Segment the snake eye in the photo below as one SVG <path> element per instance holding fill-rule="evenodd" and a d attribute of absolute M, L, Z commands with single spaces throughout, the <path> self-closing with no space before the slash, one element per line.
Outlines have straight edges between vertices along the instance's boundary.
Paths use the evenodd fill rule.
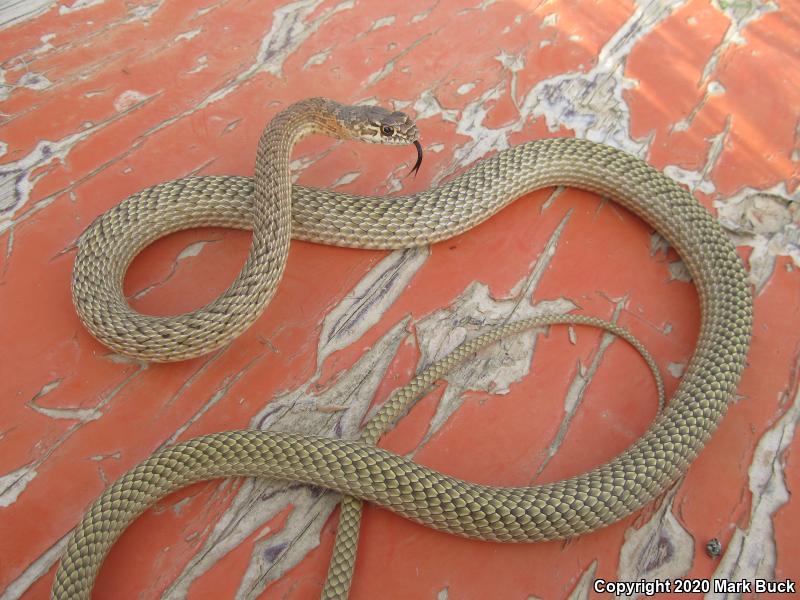
<path fill-rule="evenodd" d="M 381 128 L 381 131 L 384 136 L 389 137 L 393 136 L 396 130 L 392 127 L 387 125 L 383 125 Z"/>

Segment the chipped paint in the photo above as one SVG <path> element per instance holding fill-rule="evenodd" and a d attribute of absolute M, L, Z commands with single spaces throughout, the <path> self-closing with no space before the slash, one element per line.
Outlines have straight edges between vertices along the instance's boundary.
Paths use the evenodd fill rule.
<path fill-rule="evenodd" d="M 317 366 L 321 365 L 329 355 L 350 345 L 361 337 L 373 326 L 377 323 L 385 312 L 405 290 L 414 275 L 426 261 L 430 253 L 428 248 L 420 248 L 393 252 L 372 269 L 343 299 L 339 304 L 329 311 L 323 322 L 317 353 Z"/>
<path fill-rule="evenodd" d="M 66 15 L 76 11 L 83 10 L 95 6 L 103 4 L 106 0 L 74 0 L 71 5 L 65 5 L 63 4 L 59 5 L 59 15 Z"/>
<path fill-rule="evenodd" d="M 677 488 L 673 488 L 663 499 L 659 507 L 643 525 L 625 531 L 625 540 L 621 548 L 617 576 L 619 581 L 649 581 L 682 578 L 687 574 L 694 560 L 694 539 L 673 514 L 673 504 Z M 639 593 L 630 597 L 640 597 Z"/>
<path fill-rule="evenodd" d="M 25 0 L 23 1 L 5 2 L 0 5 L 0 30 L 6 28 L 13 26 L 42 14 L 58 4 L 56 0 Z"/>
<path fill-rule="evenodd" d="M 797 391 L 793 400 L 774 425 L 765 432 L 758 441 L 748 471 L 748 488 L 752 496 L 749 518 L 746 525 L 734 527 L 733 534 L 714 573 L 715 578 L 724 578 L 732 581 L 762 579 L 775 580 L 778 550 L 776 545 L 774 519 L 776 512 L 790 501 L 790 492 L 787 486 L 785 470 L 786 464 L 786 452 L 792 443 L 800 421 L 800 391 Z M 705 598 L 721 598 L 725 595 L 710 593 Z"/>
<path fill-rule="evenodd" d="M 27 465 L 0 476 L 0 508 L 7 507 L 14 503 L 22 493 L 30 482 L 38 475 L 36 471 L 31 465 Z"/>
<path fill-rule="evenodd" d="M 796 190 L 790 194 L 784 182 L 771 188 L 762 190 L 746 188 L 730 198 L 715 201 L 721 223 L 731 234 L 737 244 L 751 246 L 753 250 L 748 259 L 751 281 L 760 292 L 774 272 L 777 256 L 788 256 L 796 267 L 800 267 L 800 193 Z"/>
<path fill-rule="evenodd" d="M 569 595 L 568 600 L 585 600 L 589 598 L 590 594 L 593 590 L 593 584 L 596 578 L 598 563 L 595 559 L 584 571 L 575 587 Z"/>
<path fill-rule="evenodd" d="M 120 94 L 114 101 L 114 108 L 119 112 L 127 110 L 139 103 L 145 101 L 148 97 L 147 95 L 135 90 L 127 90 Z"/>
<path fill-rule="evenodd" d="M 511 321 L 546 314 L 564 314 L 574 309 L 575 305 L 565 298 L 534 303 L 532 297 L 542 276 L 553 257 L 564 229 L 569 219 L 567 214 L 551 235 L 540 257 L 531 267 L 530 272 L 513 287 L 511 297 L 495 299 L 491 296 L 485 283 L 473 282 L 449 307 L 438 310 L 415 324 L 420 352 L 418 372 L 452 352 L 456 347 L 477 336 L 486 328 Z M 522 379 L 529 371 L 538 331 L 532 330 L 499 342 L 445 376 L 448 383 L 418 449 L 425 445 L 458 409 L 464 401 L 466 392 L 479 390 L 499 395 L 507 394 L 511 384 Z"/>
<path fill-rule="evenodd" d="M 203 546 L 162 597 L 167 598 L 184 598 L 193 581 L 200 577 L 222 557 L 264 527 L 268 521 L 291 504 L 292 510 L 287 522 L 280 531 L 263 531 L 254 544 L 247 570 L 237 590 L 236 598 L 253 598 L 262 592 L 269 583 L 281 577 L 319 544 L 321 530 L 338 502 L 338 495 L 302 486 L 250 479 L 241 485 L 231 505 L 220 518 Z M 303 432 L 323 436 L 355 438 L 375 392 L 406 333 L 407 322 L 402 321 L 390 330 L 345 373 L 321 393 L 313 393 L 313 379 L 291 391 L 270 400 L 249 424 L 252 428 Z M 334 403 L 344 403 L 344 410 L 333 412 L 317 409 Z"/>
<path fill-rule="evenodd" d="M 112 3 L 99 0 L 31 0 L 0 5 L 0 239 L 1 413 L 0 528 L 19 543 L 0 547 L 0 599 L 45 596 L 66 534 L 102 487 L 160 446 L 203 432 L 262 424 L 353 436 L 366 412 L 429 360 L 486 324 L 549 309 L 615 316 L 642 337 L 675 386 L 689 357 L 697 326 L 696 300 L 681 260 L 629 214 L 572 191 L 536 192 L 462 236 L 427 249 L 387 254 L 293 243 L 285 278 L 264 316 L 227 348 L 188 364 L 148 366 L 111 353 L 94 341 L 77 321 L 68 293 L 75 239 L 99 213 L 141 187 L 188 174 L 250 173 L 259 130 L 280 108 L 303 96 L 325 94 L 347 102 L 389 106 L 413 114 L 420 126 L 427 159 L 417 180 L 402 179 L 407 169 L 384 148 L 314 138 L 303 143 L 290 163 L 294 181 L 361 194 L 409 192 L 444 180 L 490 153 L 538 137 L 574 135 L 604 141 L 648 159 L 714 209 L 746 259 L 757 291 L 756 335 L 738 400 L 687 477 L 667 500 L 618 525 L 565 544 L 505 547 L 453 539 L 368 509 L 353 597 L 493 597 L 499 577 L 518 598 L 590 597 L 593 578 L 654 577 L 658 569 L 706 578 L 715 565 L 701 550 L 708 537 L 719 537 L 727 551 L 717 572 L 787 576 L 797 571 L 790 537 L 780 528 L 793 521 L 791 445 L 796 443 L 796 373 L 798 290 L 797 160 L 800 150 L 796 7 L 789 3 L 688 0 L 590 3 L 473 0 L 390 3 L 331 0 Z M 630 406 L 613 404 L 635 369 L 619 345 L 578 328 L 558 328 L 488 351 L 424 400 L 381 443 L 448 472 L 506 485 L 526 484 L 545 461 L 544 478 L 571 475 L 586 450 L 573 439 L 597 439 L 598 453 L 609 450 L 591 415 L 618 426 L 608 438 L 645 430 L 647 415 L 630 419 Z M 334 531 L 334 496 L 298 487 L 248 481 L 199 486 L 159 505 L 121 543 L 97 584 L 102 597 L 317 597 Z M 207 231 L 174 234 L 136 260 L 125 286 L 133 305 L 149 312 L 192 310 L 226 287 L 240 267 L 248 233 Z M 538 395 L 554 398 L 526 412 Z M 685 536 L 697 537 L 693 556 Z M 581 400 L 591 384 L 592 403 Z"/>

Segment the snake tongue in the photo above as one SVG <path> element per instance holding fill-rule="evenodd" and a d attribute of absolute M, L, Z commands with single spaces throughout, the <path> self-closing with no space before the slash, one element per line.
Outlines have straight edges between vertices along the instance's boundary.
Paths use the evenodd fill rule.
<path fill-rule="evenodd" d="M 415 177 L 418 172 L 422 162 L 423 158 L 423 151 L 420 141 L 416 140 L 413 142 L 417 150 L 417 160 L 414 166 L 408 174 L 407 176 L 413 173 Z"/>

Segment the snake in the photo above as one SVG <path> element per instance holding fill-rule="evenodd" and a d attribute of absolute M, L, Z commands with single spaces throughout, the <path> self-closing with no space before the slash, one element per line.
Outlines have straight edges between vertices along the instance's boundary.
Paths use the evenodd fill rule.
<path fill-rule="evenodd" d="M 662 384 L 660 408 L 648 429 L 628 448 L 603 465 L 569 479 L 520 487 L 495 487 L 456 479 L 374 445 L 378 437 L 403 410 L 455 367 L 487 345 L 533 327 L 560 322 L 601 327 L 621 336 L 636 346 L 657 377 L 657 366 L 633 337 L 617 325 L 585 314 L 554 315 L 506 323 L 474 338 L 420 373 L 390 399 L 367 425 L 359 440 L 346 440 L 275 431 L 243 430 L 212 433 L 164 448 L 123 475 L 97 499 L 71 533 L 57 570 L 50 597 L 88 599 L 104 558 L 126 527 L 151 505 L 176 490 L 197 481 L 236 476 L 265 477 L 303 483 L 340 492 L 344 497 L 338 534 L 323 598 L 346 598 L 350 589 L 362 501 L 372 502 L 423 525 L 465 537 L 498 542 L 530 542 L 571 538 L 616 522 L 650 503 L 684 474 L 721 421 L 738 387 L 752 334 L 752 293 L 741 258 L 715 218 L 689 191 L 640 158 L 619 149 L 584 139 L 562 137 L 532 141 L 500 151 L 447 182 L 422 192 L 397 197 L 363 196 L 292 185 L 290 167 L 292 147 L 310 134 L 389 145 L 413 144 L 417 149 L 416 173 L 423 157 L 416 123 L 405 113 L 376 106 L 347 105 L 323 98 L 309 98 L 290 105 L 270 120 L 258 141 L 254 177 L 224 176 L 188 177 L 156 185 L 131 196 L 102 215 L 81 235 L 71 281 L 76 312 L 91 334 L 112 350 L 143 361 L 167 362 L 192 358 L 229 344 L 260 316 L 279 286 L 291 238 L 331 245 L 373 249 L 398 249 L 432 244 L 466 232 L 518 198 L 543 187 L 573 186 L 612 198 L 646 222 L 675 249 L 687 267 L 698 292 L 702 320 L 695 347 L 678 387 L 664 406 Z M 145 246 L 171 232 L 201 226 L 217 226 L 253 230 L 251 245 L 244 267 L 224 294 L 196 311 L 169 317 L 139 314 L 128 305 L 121 287 L 128 265 Z"/>

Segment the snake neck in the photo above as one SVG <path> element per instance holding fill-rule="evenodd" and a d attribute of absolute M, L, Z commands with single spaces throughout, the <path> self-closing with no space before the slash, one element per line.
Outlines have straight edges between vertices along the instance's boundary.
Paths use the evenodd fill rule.
<path fill-rule="evenodd" d="M 280 194 L 279 201 L 291 201 L 291 182 L 289 172 L 289 164 L 293 146 L 300 140 L 312 134 L 320 134 L 339 139 L 347 139 L 351 136 L 341 123 L 340 118 L 346 107 L 334 101 L 324 98 L 311 98 L 294 103 L 279 113 L 264 130 L 259 140 L 255 170 L 255 191 L 256 201 L 274 201 L 274 194 Z"/>

